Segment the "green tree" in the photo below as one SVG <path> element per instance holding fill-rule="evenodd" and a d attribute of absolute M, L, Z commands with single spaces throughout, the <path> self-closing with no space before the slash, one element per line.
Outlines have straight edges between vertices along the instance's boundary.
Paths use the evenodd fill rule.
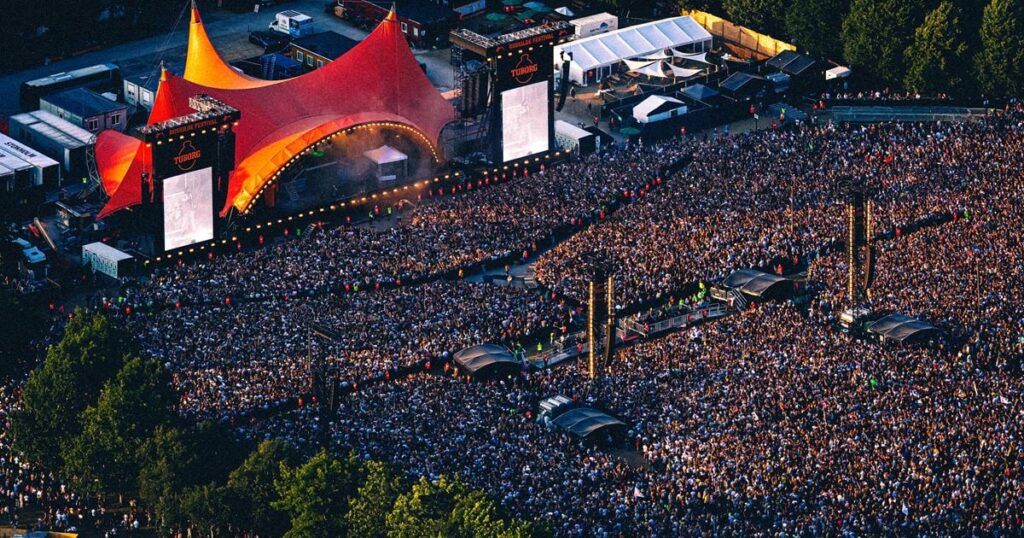
<path fill-rule="evenodd" d="M 345 459 L 334 458 L 323 450 L 302 465 L 292 468 L 282 462 L 280 478 L 274 482 L 279 498 L 271 503 L 272 507 L 287 512 L 290 518 L 291 528 L 283 535 L 287 538 L 311 538 L 344 536 L 347 532 L 346 520 L 350 499 L 355 495 L 362 480 L 363 469 L 352 453 Z"/>
<path fill-rule="evenodd" d="M 184 516 L 189 522 L 191 528 L 198 530 L 201 535 L 216 536 L 223 533 L 233 523 L 230 519 L 229 502 L 229 492 L 226 487 L 212 483 L 204 485 L 191 487 L 182 492 L 181 499 L 181 509 Z"/>
<path fill-rule="evenodd" d="M 49 350 L 42 366 L 31 372 L 23 390 L 23 408 L 12 415 L 12 431 L 15 447 L 29 459 L 52 469 L 58 469 L 62 467 L 61 446 L 80 433 L 79 415 L 86 407 L 95 403 L 105 383 L 112 379 L 124 363 L 125 354 L 132 352 L 132 345 L 103 315 L 76 313 L 66 326 L 61 342 Z"/>
<path fill-rule="evenodd" d="M 365 481 L 358 491 L 357 497 L 352 501 L 350 510 L 347 516 L 347 523 L 351 535 L 363 537 L 381 537 L 385 536 L 386 517 L 394 505 L 402 490 L 402 481 L 387 464 L 376 461 L 368 461 L 366 465 L 366 477 Z"/>
<path fill-rule="evenodd" d="M 523 538 L 535 535 L 532 526 L 528 523 L 517 520 L 506 521 L 501 515 L 496 503 L 481 490 L 473 490 L 456 497 L 456 502 L 449 517 L 449 526 L 454 536 L 479 537 Z"/>
<path fill-rule="evenodd" d="M 948 0 L 943 2 L 926 16 L 924 21 L 915 31 L 913 43 L 906 50 L 907 71 L 904 81 L 904 87 L 929 95 L 944 92 L 960 94 L 964 88 L 963 67 L 967 52 L 967 45 L 963 42 L 958 9 Z"/>
<path fill-rule="evenodd" d="M 133 358 L 126 362 L 115 378 L 104 387 L 95 406 L 88 407 L 81 415 L 82 429 L 80 434 L 66 446 L 62 454 L 65 464 L 65 475 L 71 477 L 83 491 L 134 496 L 138 491 L 138 480 L 140 473 L 139 450 L 159 426 L 169 424 L 174 417 L 175 392 L 172 387 L 169 374 L 158 361 Z"/>
<path fill-rule="evenodd" d="M 722 5 L 730 20 L 735 23 L 744 26 L 761 33 L 776 36 L 781 35 L 784 28 L 785 15 L 789 4 L 789 0 L 723 0 Z"/>
<path fill-rule="evenodd" d="M 165 531 L 181 528 L 184 518 L 181 509 L 181 492 L 188 487 L 194 486 L 199 475 L 193 472 L 196 466 L 199 453 L 186 432 L 178 428 L 162 425 L 157 427 L 152 436 L 143 443 L 138 452 L 137 456 L 140 466 L 138 481 L 140 498 L 145 505 L 155 511 L 160 528 Z"/>
<path fill-rule="evenodd" d="M 386 519 L 387 536 L 402 538 L 432 538 L 438 536 L 461 538 L 476 537 L 520 537 L 531 536 L 536 533 L 531 525 L 517 520 L 507 521 L 501 517 L 498 507 L 486 494 L 478 490 L 471 491 L 459 480 L 452 480 L 444 476 L 432 482 L 423 477 L 413 485 L 410 491 L 400 496 L 395 502 L 393 509 Z"/>
<path fill-rule="evenodd" d="M 985 94 L 992 97 L 1019 96 L 1024 88 L 1024 2 L 1020 0 L 992 0 L 984 9 L 980 31 L 982 47 L 975 60 L 980 85 Z"/>
<path fill-rule="evenodd" d="M 227 487 L 231 494 L 231 509 L 233 524 L 242 529 L 259 535 L 272 536 L 281 536 L 289 529 L 288 515 L 273 508 L 272 504 L 277 498 L 276 481 L 281 479 L 282 463 L 285 469 L 295 464 L 296 457 L 293 447 L 287 443 L 279 440 L 263 441 L 236 469 L 231 472 L 227 482 Z"/>
<path fill-rule="evenodd" d="M 852 0 L 850 11 L 844 20 L 842 32 L 843 48 L 846 59 L 859 73 L 867 78 L 882 81 L 902 81 L 905 70 L 904 52 L 911 42 L 914 29 L 920 20 L 920 0 Z"/>
<path fill-rule="evenodd" d="M 815 56 L 837 60 L 842 57 L 842 42 L 840 38 L 843 19 L 849 8 L 849 0 L 793 0 L 785 14 L 785 23 L 786 35 L 801 49 Z"/>

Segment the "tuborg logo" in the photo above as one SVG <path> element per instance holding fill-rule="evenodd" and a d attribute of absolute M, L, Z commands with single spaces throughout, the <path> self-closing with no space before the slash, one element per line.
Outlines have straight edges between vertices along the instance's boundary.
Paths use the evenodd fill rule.
<path fill-rule="evenodd" d="M 182 171 L 188 171 L 195 167 L 196 164 L 202 155 L 201 150 L 195 148 L 191 140 L 186 140 L 183 144 L 177 156 L 173 157 L 174 164 Z"/>
<path fill-rule="evenodd" d="M 534 75 L 539 71 L 539 67 L 530 57 L 528 53 L 522 53 L 518 63 L 511 71 L 512 76 L 519 84 L 527 84 L 532 80 Z"/>

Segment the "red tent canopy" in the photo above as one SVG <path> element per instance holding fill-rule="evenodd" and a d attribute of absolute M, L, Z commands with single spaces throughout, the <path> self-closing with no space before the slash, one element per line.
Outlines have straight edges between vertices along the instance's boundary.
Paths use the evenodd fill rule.
<path fill-rule="evenodd" d="M 393 13 L 358 45 L 343 56 L 321 68 L 296 78 L 263 85 L 247 77 L 218 76 L 211 80 L 210 73 L 226 73 L 216 66 L 227 67 L 208 43 L 202 24 L 194 14 L 190 37 L 188 67 L 197 63 L 205 66 L 203 70 L 186 69 L 186 75 L 225 87 L 213 87 L 165 73 L 158 90 L 149 124 L 193 112 L 187 103 L 190 96 L 206 94 L 242 111 L 236 127 L 236 167 L 230 178 L 227 201 L 222 216 L 233 207 L 244 213 L 279 171 L 311 145 L 341 130 L 363 126 L 390 126 L 407 130 L 424 141 L 439 161 L 438 144 L 441 130 L 454 116 L 452 108 L 433 87 L 410 50 Z M 140 172 L 149 168 L 149 149 L 129 137 L 102 133 L 97 144 L 97 157 L 105 188 L 112 198 L 99 217 L 141 202 Z"/>

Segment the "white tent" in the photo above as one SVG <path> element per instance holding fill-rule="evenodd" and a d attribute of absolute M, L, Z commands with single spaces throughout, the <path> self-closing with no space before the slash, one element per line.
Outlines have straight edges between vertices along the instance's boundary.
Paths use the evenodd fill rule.
<path fill-rule="evenodd" d="M 381 165 L 400 161 L 408 159 L 407 155 L 392 147 L 387 145 L 383 145 L 375 149 L 364 152 L 364 156 L 365 156 L 376 164 Z"/>
<path fill-rule="evenodd" d="M 706 51 L 711 49 L 712 35 L 689 16 L 681 16 L 620 29 L 616 31 L 568 42 L 555 47 L 554 54 L 556 61 L 562 57 L 561 52 L 570 53 L 572 58 L 570 65 L 570 80 L 582 85 L 588 85 L 611 74 L 613 66 L 626 59 L 641 58 L 657 54 L 669 48 L 690 47 L 697 51 Z"/>
<path fill-rule="evenodd" d="M 707 64 L 711 64 L 706 58 L 707 52 L 693 53 L 683 53 L 675 50 L 671 50 L 673 56 L 687 60 Z"/>
<path fill-rule="evenodd" d="M 645 55 L 643 59 L 650 60 L 657 60 L 669 58 L 670 56 L 662 50 L 651 54 Z"/>
<path fill-rule="evenodd" d="M 839 66 L 829 69 L 825 72 L 825 76 L 826 80 L 832 80 L 836 79 L 849 77 L 851 72 L 849 68 L 842 66 Z"/>
<path fill-rule="evenodd" d="M 660 95 L 652 95 L 634 107 L 633 111 L 633 115 L 636 120 L 641 123 L 651 123 L 663 120 L 686 113 L 687 109 L 686 105 L 681 101 L 672 97 Z"/>
<path fill-rule="evenodd" d="M 672 71 L 674 76 L 681 78 L 686 78 L 694 76 L 702 72 L 702 69 L 695 69 L 683 68 L 668 64 L 668 66 Z"/>
<path fill-rule="evenodd" d="M 643 60 L 627 60 L 623 60 L 627 67 L 631 71 L 638 71 L 651 65 L 655 61 Z"/>
<path fill-rule="evenodd" d="M 366 151 L 362 154 L 367 158 L 376 166 L 376 175 L 379 181 L 392 181 L 398 179 L 404 179 L 407 173 L 407 164 L 408 156 L 400 151 L 388 145 L 383 145 L 378 148 Z"/>
<path fill-rule="evenodd" d="M 650 64 L 639 69 L 635 70 L 638 74 L 654 77 L 666 78 L 663 68 L 664 62 L 660 61 L 650 63 Z"/>

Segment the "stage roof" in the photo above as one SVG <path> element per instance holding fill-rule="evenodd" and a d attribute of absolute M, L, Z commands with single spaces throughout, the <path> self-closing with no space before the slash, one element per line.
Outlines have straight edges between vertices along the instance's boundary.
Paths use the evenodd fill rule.
<path fill-rule="evenodd" d="M 902 343 L 908 340 L 927 338 L 938 334 L 939 330 L 929 323 L 900 314 L 891 314 L 871 323 L 866 327 L 869 333 L 880 335 L 886 339 L 896 340 Z"/>
<path fill-rule="evenodd" d="M 580 438 L 584 439 L 597 432 L 610 428 L 627 429 L 626 424 L 608 414 L 593 408 L 581 407 L 567 411 L 552 420 L 554 424 Z"/>
<path fill-rule="evenodd" d="M 226 204 L 221 213 L 225 216 L 232 207 L 245 213 L 276 174 L 310 146 L 339 131 L 367 124 L 405 129 L 429 146 L 436 160 L 440 161 L 438 146 L 441 130 L 455 116 L 452 106 L 442 98 L 419 66 L 393 13 L 351 51 L 321 68 L 292 79 L 265 82 L 236 72 L 222 60 L 209 41 L 197 10 L 193 10 L 184 78 L 163 71 L 148 125 L 191 113 L 189 98 L 204 93 L 241 111 L 241 118 L 236 126 L 235 169 L 230 178 Z M 141 203 L 141 173 L 151 169 L 150 152 L 138 139 L 105 130 L 97 140 L 97 157 L 104 187 L 111 198 L 98 217 Z"/>
<path fill-rule="evenodd" d="M 494 344 L 483 344 L 464 349 L 456 353 L 453 358 L 457 365 L 474 374 L 500 366 L 508 368 L 519 368 L 521 363 L 507 348 Z"/>
<path fill-rule="evenodd" d="M 735 271 L 725 279 L 724 285 L 730 288 L 736 289 L 748 295 L 759 298 L 771 295 L 781 295 L 791 292 L 795 283 L 790 279 L 778 275 L 774 275 L 751 269 L 742 269 Z"/>

